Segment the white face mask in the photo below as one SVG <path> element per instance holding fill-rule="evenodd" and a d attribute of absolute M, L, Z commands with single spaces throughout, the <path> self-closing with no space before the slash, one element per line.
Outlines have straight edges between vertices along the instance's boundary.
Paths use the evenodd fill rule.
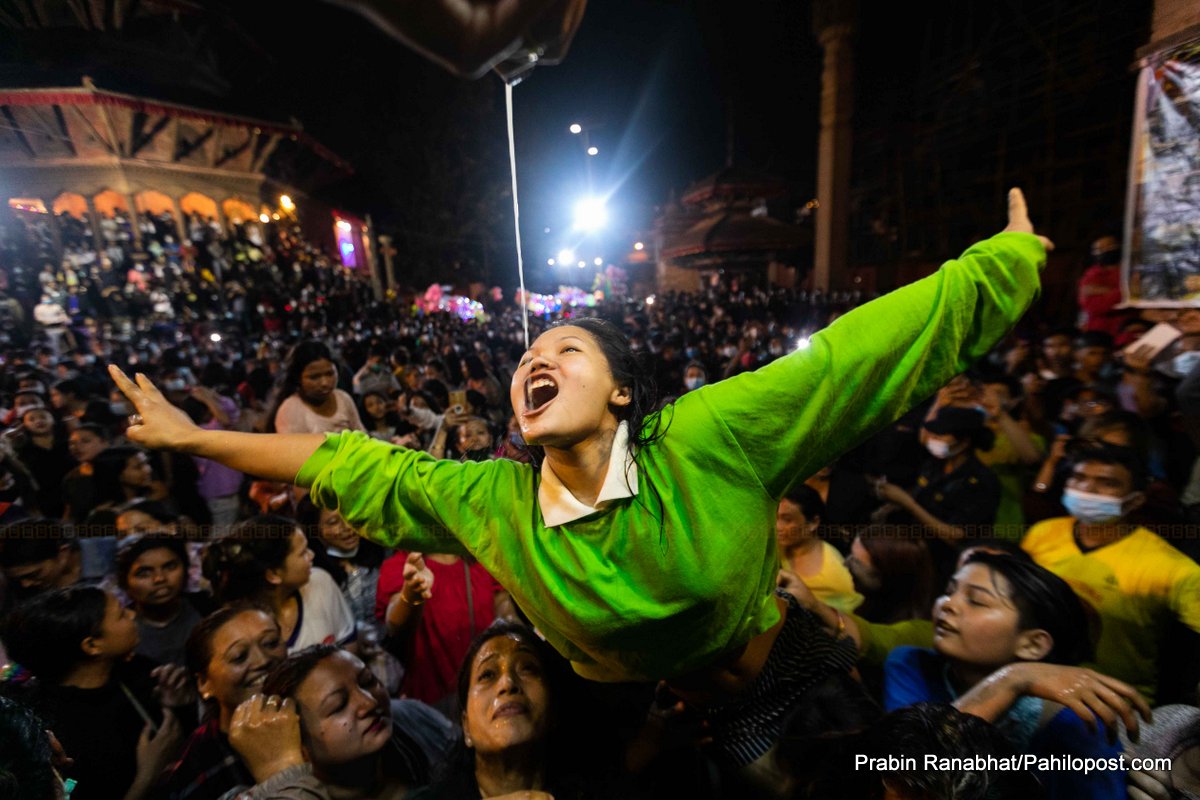
<path fill-rule="evenodd" d="M 946 460 L 961 452 L 963 448 L 961 444 L 953 447 L 948 443 L 939 439 L 929 439 L 926 445 L 928 451 L 936 458 L 940 460 Z"/>
<path fill-rule="evenodd" d="M 684 382 L 689 391 L 697 389 L 705 385 L 705 379 L 702 377 L 693 377 L 689 378 L 686 378 Z"/>

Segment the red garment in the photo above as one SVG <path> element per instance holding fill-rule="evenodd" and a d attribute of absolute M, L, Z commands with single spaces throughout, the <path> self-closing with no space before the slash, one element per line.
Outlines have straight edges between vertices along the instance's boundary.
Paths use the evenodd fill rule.
<path fill-rule="evenodd" d="M 455 693 L 458 670 L 475 635 L 494 622 L 494 595 L 503 588 L 480 564 L 463 560 L 449 565 L 438 563 L 427 555 L 424 560 L 434 577 L 431 599 L 423 605 L 408 657 L 404 659 L 405 675 L 400 690 L 403 695 L 415 698 L 432 705 Z M 404 587 L 403 571 L 408 552 L 399 551 L 381 565 L 376 594 L 376 617 L 381 620 L 385 617 L 389 600 Z M 466 577 L 469 568 L 474 617 L 472 621 L 467 602 Z"/>
<path fill-rule="evenodd" d="M 1085 331 L 1104 331 L 1116 337 L 1124 317 L 1120 312 L 1114 313 L 1114 307 L 1122 301 L 1122 295 L 1120 287 L 1120 271 L 1118 267 L 1094 265 L 1088 268 L 1080 279 L 1078 300 L 1080 307 L 1086 318 L 1083 326 Z M 1085 295 L 1085 288 L 1106 290 L 1102 293 Z"/>

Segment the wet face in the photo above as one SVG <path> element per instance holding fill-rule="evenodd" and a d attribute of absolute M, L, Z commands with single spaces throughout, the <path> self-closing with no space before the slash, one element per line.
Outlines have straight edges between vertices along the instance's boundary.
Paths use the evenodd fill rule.
<path fill-rule="evenodd" d="M 120 476 L 120 481 L 124 486 L 132 488 L 146 488 L 151 486 L 153 475 L 147 454 L 139 452 L 129 457 Z"/>
<path fill-rule="evenodd" d="M 392 732 L 390 704 L 386 689 L 363 662 L 346 651 L 340 651 L 321 660 L 298 686 L 295 695 L 312 762 L 319 767 L 342 765 L 377 753 L 389 742 Z"/>
<path fill-rule="evenodd" d="M 1048 636 L 1044 631 L 1019 631 L 1019 612 L 1012 599 L 1012 588 L 1006 578 L 982 564 L 968 564 L 958 570 L 947 586 L 945 593 L 934 602 L 934 650 L 949 660 L 978 669 L 993 670 L 1017 660 L 1039 660 L 1049 653 Z"/>
<path fill-rule="evenodd" d="M 358 547 L 360 539 L 358 535 L 336 511 L 323 509 L 320 516 L 319 531 L 319 538 L 327 546 L 344 551 L 351 551 Z"/>
<path fill-rule="evenodd" d="M 307 539 L 298 527 L 293 533 L 289 552 L 281 566 L 267 571 L 267 577 L 268 581 L 288 589 L 296 590 L 307 584 L 310 579 L 314 554 L 308 546 Z"/>
<path fill-rule="evenodd" d="M 168 548 L 156 548 L 141 554 L 132 564 L 127 574 L 127 583 L 126 592 L 136 605 L 155 606 L 169 605 L 179 598 L 184 588 L 186 577 L 186 566 L 176 553 Z"/>
<path fill-rule="evenodd" d="M 543 741 L 549 729 L 549 701 L 542 663 L 530 646 L 511 636 L 497 636 L 486 642 L 479 650 L 472 664 L 469 693 L 462 717 L 462 725 L 467 742 L 477 753 L 488 755 L 500 753 L 508 749 Z"/>
<path fill-rule="evenodd" d="M 211 655 L 204 674 L 198 676 L 198 688 L 202 697 L 214 699 L 228 715 L 242 702 L 261 689 L 264 680 L 269 671 L 286 657 L 286 644 L 282 638 L 278 624 L 272 616 L 260 610 L 248 610 L 233 617 L 213 633 L 209 646 Z"/>
<path fill-rule="evenodd" d="M 68 449 L 73 458 L 80 463 L 89 462 L 95 458 L 107 447 L 107 443 L 101 438 L 89 430 L 76 430 L 71 433 L 68 442 Z"/>
<path fill-rule="evenodd" d="M 573 326 L 563 326 L 544 333 L 522 357 L 514 374 L 510 390 L 511 399 L 526 441 L 531 444 L 563 448 L 570 447 L 603 431 L 616 429 L 618 423 L 613 409 L 628 405 L 631 400 L 630 387 L 619 387 L 613 379 L 608 362 L 596 340 L 586 330 Z"/>
<path fill-rule="evenodd" d="M 319 359 L 308 364 L 301 374 L 299 392 L 304 400 L 309 403 L 315 405 L 323 403 L 331 397 L 337 385 L 337 370 L 333 363 L 326 359 Z"/>
<path fill-rule="evenodd" d="M 388 411 L 388 405 L 382 398 L 377 395 L 368 395 L 364 401 L 364 408 L 369 417 L 375 420 L 382 420 L 386 415 Z"/>
<path fill-rule="evenodd" d="M 811 521 L 806 518 L 801 507 L 787 499 L 782 499 L 778 507 L 776 521 L 776 534 L 780 547 L 786 549 L 800 544 L 811 539 L 814 535 L 817 525 L 815 521 Z"/>

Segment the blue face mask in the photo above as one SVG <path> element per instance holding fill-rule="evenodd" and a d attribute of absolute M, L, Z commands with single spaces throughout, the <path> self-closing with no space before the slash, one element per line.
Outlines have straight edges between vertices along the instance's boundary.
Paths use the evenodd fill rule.
<path fill-rule="evenodd" d="M 1086 492 L 1067 488 L 1062 495 L 1062 504 L 1069 514 L 1085 524 L 1098 525 L 1116 522 L 1124 516 L 1126 504 L 1132 495 L 1120 498 Z"/>
<path fill-rule="evenodd" d="M 1183 377 L 1189 375 L 1198 363 L 1200 363 L 1200 351 L 1186 351 L 1175 356 L 1172 362 L 1172 367 L 1175 373 Z"/>
<path fill-rule="evenodd" d="M 694 377 L 690 378 L 686 378 L 684 382 L 689 391 L 698 389 L 705 385 L 705 379 L 702 377 Z"/>

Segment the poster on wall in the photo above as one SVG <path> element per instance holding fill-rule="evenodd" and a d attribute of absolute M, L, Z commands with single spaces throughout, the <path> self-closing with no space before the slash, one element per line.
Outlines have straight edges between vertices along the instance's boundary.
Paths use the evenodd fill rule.
<path fill-rule="evenodd" d="M 1130 306 L 1146 308 L 1200 307 L 1200 38 L 1147 57 L 1139 76 L 1130 164 L 1129 196 L 1126 207 L 1125 251 L 1122 276 L 1125 297 Z"/>

